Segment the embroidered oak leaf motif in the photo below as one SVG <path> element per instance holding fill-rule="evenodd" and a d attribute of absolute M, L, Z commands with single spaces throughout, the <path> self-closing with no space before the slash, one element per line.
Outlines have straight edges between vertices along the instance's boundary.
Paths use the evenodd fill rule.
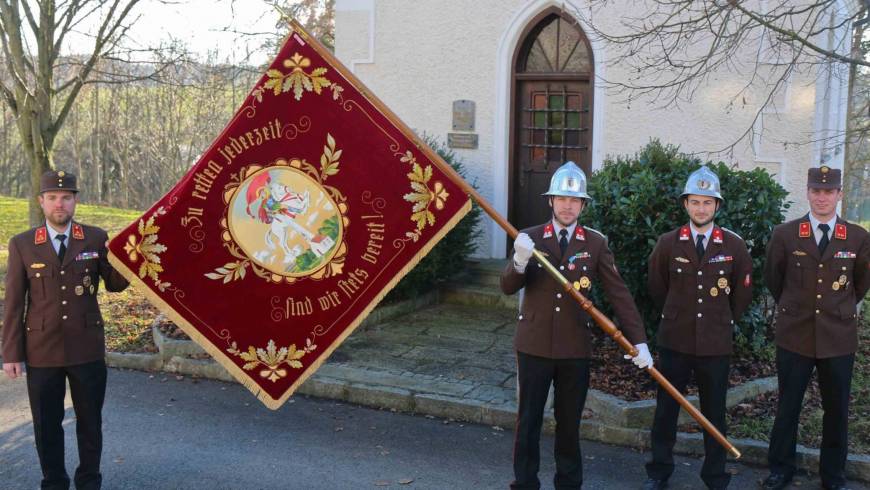
<path fill-rule="evenodd" d="M 303 349 L 297 349 L 296 345 L 292 344 L 288 347 L 278 348 L 273 340 L 269 340 L 265 349 L 249 346 L 247 351 L 239 351 L 236 341 L 232 343 L 227 352 L 242 359 L 245 363 L 242 368 L 248 371 L 258 369 L 261 377 L 274 382 L 287 376 L 287 367 L 295 369 L 302 369 L 303 365 L 300 360 L 307 354 L 313 352 L 317 347 L 309 337 Z"/>
<path fill-rule="evenodd" d="M 321 67 L 314 69 L 309 73 L 305 70 L 311 66 L 311 59 L 296 53 L 289 59 L 284 60 L 283 66 L 291 70 L 288 75 L 277 69 L 271 69 L 267 71 L 268 80 L 263 85 L 263 89 L 271 89 L 276 96 L 292 90 L 296 100 L 300 100 L 305 91 L 312 91 L 319 95 L 323 89 L 332 86 L 332 82 L 323 75 L 327 72 L 327 68 Z M 337 99 L 342 89 L 333 89 L 333 98 Z"/>
<path fill-rule="evenodd" d="M 137 230 L 139 236 L 132 234 L 128 236 L 128 240 L 124 247 L 124 251 L 128 253 L 129 260 L 134 263 L 142 259 L 138 272 L 138 276 L 143 279 L 148 277 L 154 280 L 156 286 L 162 291 L 171 284 L 161 282 L 158 275 L 164 271 L 161 262 L 160 254 L 166 251 L 167 247 L 158 242 L 160 227 L 154 223 L 157 215 L 165 214 L 164 208 L 160 208 L 146 220 L 140 219 Z"/>
<path fill-rule="evenodd" d="M 445 201 L 449 195 L 441 182 L 434 182 L 433 187 L 428 187 L 433 174 L 432 166 L 421 167 L 412 156 L 408 162 L 413 162 L 412 172 L 406 174 L 410 181 L 413 192 L 403 195 L 404 200 L 413 203 L 411 220 L 415 222 L 418 230 L 422 230 L 426 225 L 434 225 L 435 217 L 430 208 L 433 203 L 438 210 L 443 209 Z"/>

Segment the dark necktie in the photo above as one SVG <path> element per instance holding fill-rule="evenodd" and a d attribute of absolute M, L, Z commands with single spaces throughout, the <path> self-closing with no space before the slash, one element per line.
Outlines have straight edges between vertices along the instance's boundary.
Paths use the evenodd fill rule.
<path fill-rule="evenodd" d="M 559 244 L 561 253 L 564 257 L 568 244 L 567 233 L 567 230 L 563 229 L 559 231 L 560 237 Z"/>
<path fill-rule="evenodd" d="M 823 235 L 819 242 L 818 241 L 818 246 L 820 254 L 824 254 L 825 250 L 829 243 L 828 232 L 830 230 L 830 226 L 825 223 L 820 223 L 817 228 L 822 231 Z"/>
<path fill-rule="evenodd" d="M 701 261 L 704 255 L 705 251 L 703 242 L 706 237 L 702 234 L 698 234 L 697 236 L 696 249 L 698 260 Z"/>
<path fill-rule="evenodd" d="M 60 241 L 60 246 L 58 251 L 58 255 L 61 262 L 63 262 L 65 254 L 67 249 L 65 243 L 66 235 L 62 234 L 58 234 L 57 236 L 56 234 L 56 239 Z"/>

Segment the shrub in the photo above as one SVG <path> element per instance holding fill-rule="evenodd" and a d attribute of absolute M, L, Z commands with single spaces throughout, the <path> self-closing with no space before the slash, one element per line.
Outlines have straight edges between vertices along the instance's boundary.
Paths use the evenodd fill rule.
<path fill-rule="evenodd" d="M 659 236 L 688 222 L 688 217 L 679 198 L 688 175 L 702 165 L 700 159 L 679 152 L 678 147 L 653 140 L 633 157 L 608 158 L 601 169 L 589 179 L 589 192 L 594 201 L 581 217 L 581 221 L 607 235 L 621 273 L 633 295 L 643 318 L 648 335 L 653 339 L 661 313 L 647 292 L 647 260 Z M 753 261 L 753 302 L 746 315 L 736 323 L 735 346 L 738 355 L 762 355 L 773 310 L 762 279 L 765 249 L 773 228 L 784 220 L 783 211 L 789 207 L 786 190 L 763 169 L 739 170 L 724 163 L 706 163 L 719 176 L 725 200 L 714 222 L 735 232 L 745 240 Z M 609 314 L 613 311 L 596 288 L 592 298 Z"/>
<path fill-rule="evenodd" d="M 466 257 L 474 251 L 477 243 L 475 229 L 480 217 L 481 211 L 475 202 L 470 212 L 406 275 L 386 297 L 384 302 L 398 301 L 414 297 L 433 289 L 450 277 L 463 270 Z M 433 137 L 424 135 L 423 139 L 431 147 L 464 178 L 466 173 L 463 164 L 453 151 Z"/>

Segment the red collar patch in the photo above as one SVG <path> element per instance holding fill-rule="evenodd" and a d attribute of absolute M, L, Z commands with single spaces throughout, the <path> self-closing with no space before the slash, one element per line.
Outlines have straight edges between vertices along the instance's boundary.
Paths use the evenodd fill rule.
<path fill-rule="evenodd" d="M 847 239 L 847 229 L 846 225 L 842 224 L 836 224 L 835 227 L 835 231 L 834 236 L 836 239 L 845 240 Z"/>
<path fill-rule="evenodd" d="M 545 227 L 543 231 L 543 238 L 545 239 L 550 238 L 553 236 L 554 232 L 554 228 L 552 224 L 553 223 L 548 223 Z"/>
<path fill-rule="evenodd" d="M 690 227 L 687 225 L 685 225 L 679 229 L 679 240 L 682 241 L 686 241 L 690 240 L 691 234 Z"/>
<path fill-rule="evenodd" d="M 723 243 L 724 234 L 723 233 L 721 229 L 722 228 L 714 227 L 712 231 L 712 241 L 715 243 L 719 244 Z"/>
<path fill-rule="evenodd" d="M 39 245 L 47 242 L 47 230 L 45 226 L 36 229 L 34 239 L 34 244 Z"/>
<path fill-rule="evenodd" d="M 809 238 L 811 235 L 811 225 L 809 221 L 805 221 L 800 223 L 799 228 L 799 238 Z"/>
<path fill-rule="evenodd" d="M 581 241 L 585 241 L 586 239 L 585 234 L 585 230 L 582 226 L 578 225 L 576 225 L 575 230 L 575 234 L 574 238 Z"/>
<path fill-rule="evenodd" d="M 74 239 L 82 240 L 86 237 L 84 235 L 83 228 L 78 224 L 74 223 L 72 227 L 72 235 Z"/>

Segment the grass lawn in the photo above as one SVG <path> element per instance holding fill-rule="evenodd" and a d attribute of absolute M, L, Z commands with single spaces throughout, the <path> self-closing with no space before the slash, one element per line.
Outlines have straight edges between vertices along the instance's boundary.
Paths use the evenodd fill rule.
<path fill-rule="evenodd" d="M 98 296 L 105 322 L 107 349 L 113 351 L 136 352 L 155 351 L 150 326 L 158 312 L 138 291 L 131 287 L 121 293 L 107 293 L 102 287 Z M 12 236 L 29 229 L 27 200 L 0 196 L 0 298 L 5 297 L 5 277 L 8 253 L 7 248 L 9 240 Z M 80 204 L 76 208 L 76 221 L 103 228 L 112 236 L 117 233 L 141 215 L 141 211 Z"/>

